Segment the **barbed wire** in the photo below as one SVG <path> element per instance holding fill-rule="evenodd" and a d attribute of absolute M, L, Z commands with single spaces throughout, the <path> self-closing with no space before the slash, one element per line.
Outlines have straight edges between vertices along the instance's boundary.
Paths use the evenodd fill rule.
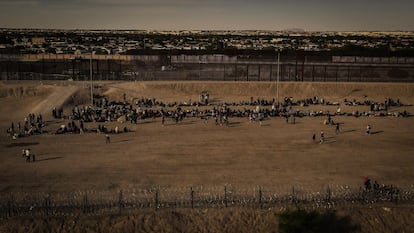
<path fill-rule="evenodd" d="M 313 190 L 309 188 L 299 186 L 283 187 L 266 187 L 238 188 L 231 185 L 223 186 L 171 187 L 156 186 L 145 189 L 132 188 L 123 190 L 115 190 L 103 191 L 93 190 L 56 193 L 39 192 L 35 193 L 16 192 L 5 194 L 0 194 L 0 218 L 6 218 L 16 216 L 75 216 L 80 214 L 91 215 L 126 213 L 139 209 L 194 208 L 211 208 L 246 207 L 266 209 L 273 208 L 285 209 L 293 207 L 298 207 L 306 209 L 332 209 L 337 207 L 353 205 L 365 205 L 388 204 L 396 205 L 405 204 L 414 204 L 414 186 L 405 187 L 385 186 L 376 190 L 366 190 L 365 188 L 340 185 L 330 185 L 321 190 Z"/>

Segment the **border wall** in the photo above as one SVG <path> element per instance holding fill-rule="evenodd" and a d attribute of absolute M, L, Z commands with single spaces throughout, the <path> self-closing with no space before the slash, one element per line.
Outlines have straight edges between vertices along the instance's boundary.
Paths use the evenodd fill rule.
<path fill-rule="evenodd" d="M 280 81 L 337 82 L 414 82 L 414 58 L 402 57 L 371 57 L 333 56 L 331 62 L 317 62 L 307 61 L 305 57 L 294 60 L 281 60 L 278 65 L 277 59 L 257 60 L 217 54 L 213 55 L 120 55 L 98 55 L 84 54 L 80 55 L 66 54 L 28 54 L 26 55 L 0 55 L 0 80 L 89 80 L 91 68 L 94 80 L 158 81 L 186 80 L 197 81 L 276 81 L 279 73 Z"/>

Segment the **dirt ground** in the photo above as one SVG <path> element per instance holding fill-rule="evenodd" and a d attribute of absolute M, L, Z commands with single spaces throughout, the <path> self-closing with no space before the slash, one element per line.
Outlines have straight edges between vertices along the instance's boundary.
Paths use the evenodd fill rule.
<path fill-rule="evenodd" d="M 271 189 L 299 186 L 318 191 L 329 185 L 361 186 L 365 175 L 382 183 L 411 188 L 414 184 L 413 156 L 414 152 L 414 117 L 365 117 L 335 116 L 333 121 L 341 123 L 341 133 L 336 136 L 334 127 L 322 124 L 324 117 L 296 118 L 296 124 L 287 124 L 283 118 L 273 118 L 265 120 L 262 126 L 245 118 L 231 118 L 229 127 L 215 125 L 211 118 L 207 123 L 200 119 L 188 118 L 177 125 L 169 120 L 163 128 L 160 119 L 140 121 L 137 125 L 117 122 L 104 123 L 109 128 L 126 126 L 134 131 L 111 136 L 111 143 L 106 144 L 104 135 L 91 133 L 80 135 L 68 134 L 64 135 L 44 134 L 11 140 L 5 133 L 11 122 L 21 122 L 28 113 L 42 114 L 48 125 L 45 129 L 52 133 L 68 120 L 52 120 L 51 111 L 52 106 L 63 106 L 65 114 L 76 104 L 89 104 L 87 83 L 63 82 L 2 82 L 0 86 L 0 104 L 1 108 L 0 125 L 1 130 L 0 141 L 0 193 L 19 192 L 48 192 L 55 193 L 82 190 L 96 190 L 146 188 L 155 186 L 172 187 L 222 186 L 226 184 L 242 188 L 248 188 L 260 186 Z M 276 98 L 276 83 L 192 82 L 159 82 L 125 83 L 103 82 L 96 85 L 94 91 L 109 96 L 111 100 L 121 100 L 125 92 L 128 102 L 140 98 L 155 98 L 166 102 L 197 100 L 201 91 L 209 91 L 213 103 L 248 100 L 252 97 L 269 99 Z M 368 106 L 343 106 L 343 99 L 384 101 L 388 97 L 398 99 L 405 104 L 414 104 L 414 85 L 389 83 L 280 83 L 279 97 L 291 96 L 297 99 L 319 96 L 329 101 L 339 101 L 343 112 L 368 111 Z M 20 151 L 29 146 L 37 159 L 37 163 L 25 163 Z M 336 106 L 313 106 L 309 107 L 294 107 L 296 109 L 328 110 L 335 113 Z M 326 143 L 321 145 L 312 141 L 313 132 L 319 137 L 320 130 L 325 131 Z M 407 111 L 414 115 L 414 106 L 393 107 L 391 111 Z M 371 123 L 374 134 L 365 136 L 365 127 Z M 98 123 L 86 123 L 87 128 L 96 128 Z"/>

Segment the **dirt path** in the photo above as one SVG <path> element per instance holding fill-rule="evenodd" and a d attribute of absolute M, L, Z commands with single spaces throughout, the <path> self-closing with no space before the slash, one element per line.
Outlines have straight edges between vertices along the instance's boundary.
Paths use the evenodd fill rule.
<path fill-rule="evenodd" d="M 81 88 L 78 86 L 60 86 L 54 88 L 52 93 L 46 98 L 39 103 L 33 106 L 31 112 L 35 113 L 46 114 L 44 113 L 49 113 L 53 107 L 58 107 L 56 108 L 62 107 L 63 104 Z"/>

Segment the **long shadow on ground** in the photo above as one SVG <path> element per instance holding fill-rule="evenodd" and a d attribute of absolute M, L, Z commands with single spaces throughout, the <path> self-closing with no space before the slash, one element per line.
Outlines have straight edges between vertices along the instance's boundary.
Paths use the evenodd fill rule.
<path fill-rule="evenodd" d="M 370 133 L 372 134 L 377 134 L 385 132 L 382 130 L 380 131 L 376 131 Z"/>
<path fill-rule="evenodd" d="M 25 147 L 30 146 L 37 145 L 40 143 L 36 142 L 21 142 L 17 143 L 11 143 L 8 145 L 5 146 L 7 147 Z"/>
<path fill-rule="evenodd" d="M 36 162 L 39 162 L 51 160 L 61 159 L 65 157 L 59 156 L 55 156 L 57 157 L 52 157 L 40 159 L 36 159 Z"/>

